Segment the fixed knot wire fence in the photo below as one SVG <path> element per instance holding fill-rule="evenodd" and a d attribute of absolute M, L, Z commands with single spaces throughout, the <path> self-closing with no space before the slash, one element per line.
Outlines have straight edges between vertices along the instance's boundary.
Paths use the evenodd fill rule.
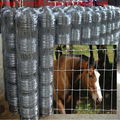
<path fill-rule="evenodd" d="M 117 62 L 109 63 L 110 67 L 106 68 L 107 62 L 105 65 L 105 61 L 109 59 L 106 55 L 110 48 L 114 51 L 117 49 L 114 45 L 114 49 L 108 47 L 108 51 L 104 48 L 97 48 L 94 50 L 89 50 L 95 52 L 104 49 L 99 53 L 101 54 L 98 58 L 98 62 L 93 66 L 92 60 L 89 60 L 88 55 L 79 55 L 84 50 L 79 49 L 79 47 L 69 51 L 70 55 L 62 57 L 61 63 L 67 60 L 65 57 L 72 59 L 67 63 L 71 65 L 71 69 L 67 68 L 66 63 L 63 64 L 63 68 L 61 68 L 59 72 L 59 67 L 55 68 L 55 65 L 53 61 L 58 59 L 68 51 L 62 51 L 61 44 L 65 49 L 65 46 L 81 44 L 101 44 L 112 44 L 116 45 L 119 43 L 120 33 L 120 12 L 118 7 L 108 6 L 110 7 L 79 7 L 81 6 L 66 7 L 60 6 L 62 7 L 50 7 L 30 8 L 22 7 L 17 9 L 13 8 L 8 8 L 6 7 L 1 10 L 2 22 L 3 53 L 4 65 L 5 94 L 6 100 L 8 101 L 11 112 L 18 112 L 21 119 L 37 119 L 42 116 L 50 115 L 54 113 L 65 113 L 69 112 L 74 113 L 73 111 L 77 111 L 73 107 L 67 108 L 69 110 L 66 112 L 65 110 L 66 106 L 66 99 L 63 98 L 68 97 L 67 101 L 71 103 L 71 106 L 74 106 L 74 101 L 73 96 L 68 94 L 73 94 L 73 91 L 76 91 L 76 94 L 80 94 L 78 97 L 81 98 L 81 89 L 79 85 L 80 79 L 84 78 L 88 82 L 93 80 L 95 84 L 98 87 L 97 90 L 91 81 L 89 85 L 83 82 L 86 86 L 83 90 L 88 97 L 88 92 L 90 88 L 91 95 L 95 102 L 102 102 L 103 96 L 100 90 L 99 84 L 98 79 L 103 75 L 103 83 L 106 82 L 105 77 L 108 76 L 105 71 L 109 69 L 114 74 L 115 74 L 114 70 L 116 65 L 112 64 Z M 66 74 L 63 74 L 62 69 L 66 73 L 66 69 L 69 76 L 71 80 L 70 82 L 65 80 L 67 85 L 70 87 L 64 88 L 65 92 L 60 87 L 60 93 L 58 88 L 55 88 L 57 81 L 55 77 L 63 75 L 66 79 Z M 115 86 L 108 89 L 107 87 L 108 94 L 104 95 L 108 97 L 109 101 L 113 101 L 112 97 L 113 98 L 117 98 L 110 94 L 116 95 L 116 88 Z M 111 102 L 111 106 L 104 106 L 98 109 L 104 111 L 108 110 L 114 111 L 113 105 Z M 80 89 L 74 90 L 73 80 L 75 75 L 77 77 L 75 87 L 80 88 Z M 59 46 L 55 49 L 59 51 L 54 53 L 54 49 L 55 45 Z M 57 93 L 61 96 L 59 101 L 57 97 Z M 82 66 L 77 66 L 78 62 L 82 64 Z M 105 88 L 104 86 L 101 90 L 104 93 Z M 79 104 L 75 104 L 77 108 L 80 108 Z M 101 68 L 98 69 L 99 65 L 98 63 L 101 63 Z M 96 111 L 98 106 L 94 103 Z M 110 77 L 111 81 L 115 82 L 115 80 Z M 91 104 L 85 104 L 89 106 L 91 110 Z M 59 83 L 62 88 L 63 83 Z M 86 47 L 84 49 L 87 51 L 89 51 Z M 64 92 L 64 96 L 60 95 Z M 74 67 L 74 62 L 77 64 Z M 72 68 L 77 67 L 77 70 Z M 110 86 L 114 85 L 111 82 Z M 58 71 L 54 71 L 58 68 Z M 88 86 L 94 86 L 92 88 Z M 101 103 L 105 105 L 105 102 Z M 88 102 L 87 98 L 85 101 Z M 77 54 L 72 54 L 76 52 Z M 112 57 L 113 55 L 109 56 Z"/>
<path fill-rule="evenodd" d="M 67 46 L 61 46 L 63 45 L 59 46 L 56 46 L 54 54 L 55 54 L 54 69 L 54 103 L 55 101 L 54 108 L 54 113 L 57 114 L 62 113 L 62 114 L 66 113 L 71 114 L 75 113 L 78 114 L 78 113 L 83 114 L 95 114 L 93 113 L 102 114 L 115 114 L 117 110 L 116 99 L 117 101 L 117 60 L 116 62 L 117 54 L 117 50 L 116 46 L 99 46 L 71 45 L 69 50 Z"/>

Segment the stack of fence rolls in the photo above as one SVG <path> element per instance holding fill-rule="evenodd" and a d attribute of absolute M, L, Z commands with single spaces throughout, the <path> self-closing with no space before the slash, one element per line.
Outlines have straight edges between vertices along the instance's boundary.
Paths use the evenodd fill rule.
<path fill-rule="evenodd" d="M 39 61 L 39 98 L 40 116 L 44 116 L 49 115 L 53 113 L 53 66 L 54 68 L 53 63 L 54 59 L 53 54 L 54 49 L 55 35 L 55 17 L 50 8 L 48 7 L 44 7 L 43 14 L 42 12 L 39 16 L 38 22 L 39 28 Z"/>
<path fill-rule="evenodd" d="M 111 6 L 105 7 L 100 6 L 96 7 L 79 7 L 81 6 L 67 7 L 64 6 L 60 7 L 46 7 L 34 8 L 22 7 L 17 9 L 4 7 L 1 12 L 2 22 L 2 26 L 3 50 L 4 69 L 5 89 L 5 95 L 10 107 L 10 112 L 17 112 L 18 110 L 21 119 L 38 119 L 39 115 L 44 116 L 49 115 L 53 113 L 53 86 L 54 50 L 55 45 L 85 44 L 90 45 L 90 44 L 95 45 L 108 45 L 112 44 L 114 45 L 118 45 L 118 58 L 120 61 L 120 8 Z"/>
<path fill-rule="evenodd" d="M 27 8 L 23 8 L 25 9 L 19 9 L 16 13 L 16 39 L 17 57 L 17 72 L 18 90 L 18 95 L 19 107 L 20 117 L 22 120 L 25 119 L 29 119 L 33 120 L 38 119 L 39 111 L 38 99 L 39 95 L 38 90 L 38 36 L 37 21 L 38 15 L 33 9 Z"/>
<path fill-rule="evenodd" d="M 2 29 L 3 35 L 2 33 L 3 37 L 3 52 L 4 58 L 3 56 L 4 62 L 4 74 L 5 82 L 6 96 L 7 101 L 8 99 L 9 106 L 9 110 L 12 112 L 18 112 L 18 105 L 17 88 L 16 71 L 16 54 L 15 37 L 15 26 L 14 21 L 15 9 L 8 8 L 4 8 L 7 10 L 4 10 L 2 16 L 3 14 L 3 31 Z"/>

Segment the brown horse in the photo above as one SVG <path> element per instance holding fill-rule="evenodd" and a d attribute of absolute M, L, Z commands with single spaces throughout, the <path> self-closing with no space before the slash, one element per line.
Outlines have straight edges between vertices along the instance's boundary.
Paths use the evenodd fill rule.
<path fill-rule="evenodd" d="M 71 94 L 72 89 L 73 91 L 74 89 L 79 91 L 79 87 L 80 85 L 82 89 L 88 89 L 89 92 L 92 98 L 95 102 L 100 102 L 102 101 L 102 97 L 101 90 L 99 84 L 99 78 L 100 74 L 98 72 L 94 67 L 94 65 L 89 65 L 89 61 L 88 57 L 82 55 L 78 57 L 76 56 L 65 56 L 61 55 L 55 62 L 54 60 L 54 101 L 56 105 L 56 110 L 60 113 L 66 114 L 66 110 L 67 108 L 71 109 L 75 109 L 74 108 L 77 102 L 75 99 L 78 95 L 79 98 L 79 92 L 76 94 L 74 95 L 76 96 L 75 98 L 73 94 Z M 71 100 L 73 97 L 73 105 L 71 105 Z M 66 106 L 68 105 L 69 107 Z"/>

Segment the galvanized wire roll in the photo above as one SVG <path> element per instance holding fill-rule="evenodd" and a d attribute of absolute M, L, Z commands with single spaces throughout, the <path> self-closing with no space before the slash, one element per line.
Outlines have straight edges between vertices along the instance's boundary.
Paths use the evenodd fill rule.
<path fill-rule="evenodd" d="M 54 48 L 55 36 L 51 34 L 47 33 L 40 35 L 40 39 L 39 43 L 40 49 L 49 49 Z"/>
<path fill-rule="evenodd" d="M 100 43 L 100 44 L 105 45 L 103 44 L 107 44 L 106 34 L 107 32 L 107 19 L 108 15 L 107 14 L 107 10 L 106 12 L 102 6 L 103 9 L 100 11 L 101 17 L 100 31 L 100 41 L 99 39 Z"/>
<path fill-rule="evenodd" d="M 7 84 L 7 95 L 9 106 L 10 113 L 11 112 L 18 112 L 18 102 L 17 89 L 17 85 L 15 84 L 11 84 L 7 83 L 6 86 Z"/>
<path fill-rule="evenodd" d="M 115 45 L 119 44 L 119 41 L 118 41 L 120 38 L 120 32 L 114 32 L 113 37 L 114 35 L 114 39 L 113 44 L 117 44 Z"/>
<path fill-rule="evenodd" d="M 9 53 L 11 52 L 8 53 L 7 51 L 5 58 L 6 56 L 6 63 L 7 67 L 16 67 L 16 53 L 14 52 Z"/>
<path fill-rule="evenodd" d="M 93 21 L 92 26 L 93 24 L 92 28 L 91 33 L 91 44 L 98 44 L 99 42 L 100 35 L 101 27 L 101 18 L 102 20 L 100 12 L 96 11 L 97 12 L 93 12 L 93 16 L 92 21 Z"/>
<path fill-rule="evenodd" d="M 38 14 L 37 16 L 29 7 L 28 9 L 24 9 L 24 10 L 20 12 L 19 10 L 16 14 L 16 35 L 17 41 L 16 39 L 17 44 L 16 45 L 17 49 L 17 53 L 20 54 L 30 54 L 37 53 L 38 39 L 37 35 L 38 36 L 37 22 L 37 18 Z"/>
<path fill-rule="evenodd" d="M 40 98 L 44 98 L 45 99 L 51 96 L 53 96 L 53 84 L 47 84 L 47 83 L 44 85 L 40 83 L 39 87 L 40 85 L 40 92 L 39 90 L 40 96 Z"/>
<path fill-rule="evenodd" d="M 19 102 L 20 107 L 29 108 L 31 108 L 37 105 L 38 105 L 38 92 L 33 92 L 29 94 L 21 94 L 20 92 L 22 91 L 19 91 Z"/>
<path fill-rule="evenodd" d="M 9 33 L 14 33 L 14 27 L 15 29 L 14 22 L 15 9 L 9 9 L 5 12 L 4 17 L 5 18 L 4 21 L 5 19 L 4 23 L 5 23 L 7 27 L 6 32 Z"/>
<path fill-rule="evenodd" d="M 70 44 L 70 38 L 71 24 L 71 17 L 65 13 L 60 9 L 59 12 L 59 14 L 57 14 L 56 19 L 56 44 Z"/>
<path fill-rule="evenodd" d="M 16 75 L 16 68 L 10 69 L 10 68 L 6 70 L 6 78 L 8 82 L 9 83 L 14 84 L 18 83 L 17 82 L 16 78 L 17 80 Z M 4 69 L 5 69 L 5 68 L 4 67 Z"/>
<path fill-rule="evenodd" d="M 120 10 L 118 9 L 114 10 L 116 11 L 116 30 L 120 29 L 120 16 L 119 18 L 120 14 Z"/>
<path fill-rule="evenodd" d="M 53 82 L 53 70 L 51 69 L 40 69 L 40 71 L 39 78 L 40 76 L 39 80 L 40 79 L 39 83 L 45 85 L 47 85 Z"/>
<path fill-rule="evenodd" d="M 17 67 L 19 68 L 17 72 L 18 72 L 19 75 L 29 75 L 36 74 L 38 71 L 37 67 L 38 69 L 38 60 L 36 59 L 20 59 L 20 57 L 17 61 L 17 65 L 18 63 Z"/>
<path fill-rule="evenodd" d="M 72 11 L 71 16 L 71 38 L 70 43 L 73 44 L 80 44 L 81 38 L 81 29 L 82 17 L 82 13 L 76 11 Z"/>
<path fill-rule="evenodd" d="M 40 98 L 40 100 L 39 100 L 41 104 L 40 104 L 39 108 L 40 106 L 40 115 L 44 116 L 52 114 L 53 112 L 52 105 L 53 107 L 53 97 L 52 96 L 48 98 L 42 98 L 44 99 Z"/>
<path fill-rule="evenodd" d="M 8 83 L 7 85 L 8 89 L 8 97 L 9 95 L 8 99 L 10 100 L 12 98 L 17 98 L 17 84 L 12 84 Z"/>
<path fill-rule="evenodd" d="M 51 28 L 51 32 L 54 32 L 52 31 L 55 27 L 55 18 L 53 13 L 52 15 L 52 10 L 48 7 L 44 7 L 44 12 L 40 15 L 39 19 L 39 23 L 40 27 L 42 27 L 44 31 L 44 27 L 46 30 L 50 28 Z M 48 31 L 46 31 L 46 32 L 47 32 Z"/>
<path fill-rule="evenodd" d="M 39 109 L 37 104 L 36 106 L 34 106 L 30 108 L 25 108 L 20 106 L 20 115 L 22 119 L 32 119 L 38 116 L 39 112 Z"/>
<path fill-rule="evenodd" d="M 86 12 L 83 12 L 82 19 L 83 23 L 86 24 L 92 23 L 92 16 L 93 18 L 92 14 L 93 16 L 92 12 L 88 11 L 84 11 Z"/>
<path fill-rule="evenodd" d="M 116 13 L 114 9 L 113 9 L 111 10 L 113 15 L 112 20 L 112 24 L 111 22 L 112 26 L 112 32 L 115 32 L 116 26 L 115 22 L 116 24 Z"/>
<path fill-rule="evenodd" d="M 53 66 L 54 57 L 53 56 L 53 50 L 46 50 L 46 51 L 41 49 L 40 52 L 40 68 L 52 68 Z"/>
<path fill-rule="evenodd" d="M 13 33 L 9 34 L 6 35 L 6 39 L 7 45 L 6 43 L 7 49 L 15 49 L 16 48 L 15 45 L 15 34 Z"/>
<path fill-rule="evenodd" d="M 17 97 L 15 98 L 10 98 L 8 102 L 11 107 L 11 111 L 15 111 L 14 110 L 15 107 L 18 108 L 18 98 Z M 13 106 L 13 110 L 12 109 Z M 17 113 L 17 110 L 16 111 Z"/>
<path fill-rule="evenodd" d="M 91 35 L 91 30 L 92 16 L 92 12 L 88 11 L 84 11 L 86 12 L 83 12 L 82 17 L 82 34 L 81 32 L 82 36 L 81 35 L 82 39 L 81 43 L 83 44 L 90 43 Z"/>
<path fill-rule="evenodd" d="M 44 10 L 44 12 L 39 15 L 38 21 L 39 29 L 38 27 L 39 31 L 39 36 L 38 40 L 39 38 L 39 43 L 40 49 L 50 49 L 54 47 L 55 37 L 55 18 L 54 14 L 53 14 L 51 9 L 49 7 L 45 7 Z"/>
<path fill-rule="evenodd" d="M 34 76 L 26 77 L 27 78 L 21 77 L 19 75 L 17 82 L 18 80 L 18 88 L 21 93 L 29 93 L 34 92 L 38 90 L 38 76 L 36 75 L 32 75 Z"/>
<path fill-rule="evenodd" d="M 37 53 L 37 48 L 38 42 L 36 38 L 30 38 L 32 37 L 27 38 L 23 38 L 25 37 L 21 38 L 22 39 L 18 40 L 17 44 L 17 48 L 19 52 L 19 54 L 26 54 Z M 24 33 L 23 32 L 23 34 L 24 34 Z"/>
<path fill-rule="evenodd" d="M 91 37 L 91 28 L 88 26 L 84 27 L 82 27 L 82 39 L 81 43 L 84 43 L 82 44 L 86 43 L 85 44 L 91 42 L 90 41 Z"/>
<path fill-rule="evenodd" d="M 106 35 L 99 38 L 99 44 L 97 42 L 97 45 L 101 44 L 99 45 L 103 45 L 107 44 Z"/>
<path fill-rule="evenodd" d="M 107 17 L 108 15 L 107 20 L 108 24 L 107 25 L 107 33 L 110 34 L 111 34 L 112 28 L 112 24 L 113 14 L 112 10 L 107 10 Z"/>
<path fill-rule="evenodd" d="M 8 99 L 8 103 L 9 102 L 11 106 L 15 107 L 16 109 L 16 110 L 11 110 L 11 112 L 15 112 L 17 111 L 17 110 L 16 106 L 17 106 L 17 96 L 15 96 L 13 97 L 16 97 L 16 99 L 12 99 L 11 101 L 11 99 L 13 96 L 11 97 L 11 95 L 14 95 L 17 90 L 18 89 L 14 89 L 14 91 L 9 84 L 9 83 L 14 84 L 16 84 L 16 79 L 13 73 L 9 74 L 10 73 L 8 73 L 10 69 L 12 70 L 16 70 L 15 67 L 16 67 L 15 60 L 16 59 L 15 55 L 15 51 L 11 51 L 15 48 L 15 38 L 14 40 L 15 32 L 15 28 L 14 19 L 15 13 L 15 9 L 7 8 L 3 8 L 2 13 L 2 29 L 3 45 L 3 62 L 4 70 L 5 86 L 5 96 L 7 101 Z M 12 90 L 12 93 L 10 94 L 11 91 L 9 90 Z M 13 74 L 13 77 L 12 75 Z"/>

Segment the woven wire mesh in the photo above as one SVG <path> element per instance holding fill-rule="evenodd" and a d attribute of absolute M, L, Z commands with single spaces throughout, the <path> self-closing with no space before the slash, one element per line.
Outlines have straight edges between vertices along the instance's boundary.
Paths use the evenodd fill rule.
<path fill-rule="evenodd" d="M 19 110 L 21 119 L 29 119 L 38 118 L 39 113 L 38 96 L 39 98 L 38 87 L 38 39 L 37 18 L 38 18 L 37 11 L 33 10 L 35 9 L 26 8 L 24 9 L 19 9 L 16 14 L 16 38 L 17 56 L 17 74 L 18 88 L 18 92 Z"/>
<path fill-rule="evenodd" d="M 15 42 L 15 28 L 14 19 L 15 13 L 15 9 L 7 8 L 7 7 L 2 10 L 2 29 L 3 45 L 3 54 L 4 58 L 3 56 L 4 64 L 3 62 L 4 70 L 5 86 L 5 92 L 7 101 L 8 99 L 9 106 L 9 110 L 12 112 L 17 112 L 18 110 L 17 96 L 17 92 L 16 75 L 16 59 Z M 9 73 L 10 71 L 15 71 L 13 72 Z"/>
<path fill-rule="evenodd" d="M 59 58 L 55 60 L 54 73 L 54 106 L 54 112 L 55 114 L 66 113 L 71 114 L 76 113 L 77 114 L 85 113 L 87 114 L 93 112 L 91 113 L 96 113 L 107 114 L 116 113 L 117 109 L 116 102 L 117 104 L 117 95 L 116 97 L 117 89 L 117 83 L 116 85 L 117 79 L 117 68 L 116 57 L 117 59 L 116 53 L 115 53 L 117 49 L 116 47 L 108 46 L 107 48 L 103 46 L 98 46 L 91 49 L 90 50 L 88 46 L 74 46 L 73 44 L 73 49 L 67 50 L 63 50 L 61 51 L 55 50 L 55 52 L 62 52 L 63 54 L 64 55 L 57 57 Z M 100 85 L 99 92 L 101 91 L 102 92 L 102 96 L 103 98 L 101 103 L 97 103 L 97 101 L 91 101 L 94 100 L 94 96 L 91 100 L 90 93 L 90 85 L 87 89 L 84 85 L 85 85 L 85 76 L 90 76 L 87 74 L 87 70 L 89 74 L 91 66 L 94 66 L 96 70 L 100 73 L 99 83 Z M 82 66 L 84 63 L 86 61 L 88 65 L 88 68 L 84 69 Z M 90 61 L 91 53 L 92 51 L 94 54 L 94 60 Z M 76 82 L 79 75 L 83 76 L 81 75 L 83 74 L 84 78 L 79 78 L 77 84 Z M 89 82 L 93 79 L 90 79 L 87 81 L 89 85 Z M 91 75 L 90 78 L 92 77 Z"/>
<path fill-rule="evenodd" d="M 45 116 L 49 115 L 53 113 L 52 105 L 53 101 L 53 85 L 52 87 L 53 81 L 53 59 L 54 59 L 53 55 L 53 51 L 55 40 L 55 17 L 52 11 L 49 7 L 44 7 L 43 10 L 44 12 L 40 14 L 38 19 L 39 31 L 39 37 L 38 35 L 39 41 L 39 97 L 40 95 L 39 100 L 40 101 L 38 102 L 42 104 L 39 104 L 40 112 L 40 116 Z"/>

